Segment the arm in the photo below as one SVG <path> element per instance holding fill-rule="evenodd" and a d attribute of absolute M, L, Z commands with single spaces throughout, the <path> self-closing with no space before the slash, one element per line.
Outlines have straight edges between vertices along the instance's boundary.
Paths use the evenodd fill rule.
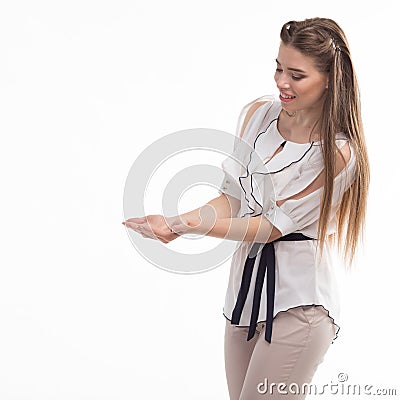
<path fill-rule="evenodd" d="M 168 243 L 178 237 L 180 235 L 172 228 L 175 226 L 185 225 L 189 220 L 192 221 L 200 219 L 200 215 L 213 213 L 214 219 L 228 219 L 237 214 L 240 206 L 240 200 L 223 193 L 219 196 L 211 200 L 204 205 L 198 208 L 183 214 L 171 217 L 165 217 L 162 215 L 150 215 L 138 218 L 131 218 L 122 223 L 129 228 L 141 234 L 143 237 L 160 240 L 164 243 Z"/>
<path fill-rule="evenodd" d="M 144 237 L 161 240 L 164 244 L 180 236 L 170 229 L 179 226 L 187 226 L 188 221 L 197 221 L 201 219 L 200 215 L 212 214 L 215 220 L 225 220 L 224 224 L 239 212 L 240 206 L 240 200 L 226 193 L 221 193 L 220 196 L 211 200 L 204 205 L 200 207 L 180 215 L 169 217 L 165 217 L 161 215 L 151 215 L 139 218 L 131 218 L 122 224 L 140 233 Z M 245 106 L 242 111 L 239 117 L 237 133 L 241 139 L 253 114 L 266 101 L 261 101 L 257 100 Z M 223 236 L 221 229 L 214 233 L 219 237 Z M 240 237 L 240 233 L 236 233 L 233 237 Z M 242 230 L 237 227 L 235 228 L 237 232 Z"/>
<path fill-rule="evenodd" d="M 324 185 L 322 171 L 310 185 L 300 192 L 284 200 L 277 201 L 272 210 L 268 210 L 267 214 L 255 217 L 239 218 L 217 218 L 210 212 L 206 212 L 208 209 L 203 209 L 199 217 L 190 217 L 185 221 L 172 229 L 179 234 L 194 233 L 233 240 L 261 242 L 270 242 L 277 239 L 284 234 L 298 230 L 318 219 L 320 210 L 319 204 L 320 200 L 319 195 Z M 350 159 L 350 148 L 348 143 L 340 149 L 336 156 L 335 171 L 335 179 L 344 178 L 343 171 Z M 288 209 L 284 203 L 289 200 L 291 203 L 292 210 Z M 306 218 L 302 217 L 303 212 Z M 338 186 L 342 186 L 337 182 Z M 280 207 L 284 205 L 283 209 Z"/>
<path fill-rule="evenodd" d="M 263 243 L 273 241 L 282 236 L 282 233 L 268 220 L 261 215 L 256 217 L 236 218 L 217 218 L 213 223 L 211 219 L 206 216 L 201 216 L 196 218 L 190 218 L 186 221 L 186 225 L 173 226 L 172 229 L 179 234 L 188 233 L 204 234 L 204 235 L 238 241 L 247 241 Z"/>
<path fill-rule="evenodd" d="M 216 218 L 230 218 L 234 215 L 236 215 L 239 210 L 240 205 L 240 201 L 237 199 L 224 193 L 219 196 L 211 200 L 204 205 L 196 209 L 190 211 L 186 213 L 173 217 L 172 218 L 180 217 L 182 219 L 194 219 L 199 217 L 205 207 L 206 208 L 211 207 L 214 211 Z"/>

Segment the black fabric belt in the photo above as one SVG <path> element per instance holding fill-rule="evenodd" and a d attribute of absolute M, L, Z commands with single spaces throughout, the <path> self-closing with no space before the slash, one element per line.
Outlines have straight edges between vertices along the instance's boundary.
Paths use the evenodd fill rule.
<path fill-rule="evenodd" d="M 248 341 L 254 336 L 256 329 L 260 306 L 262 288 L 265 278 L 265 272 L 267 271 L 266 293 L 267 297 L 267 310 L 266 317 L 265 340 L 271 344 L 272 329 L 274 309 L 275 289 L 275 255 L 274 242 L 281 241 L 315 240 L 313 238 L 306 236 L 301 233 L 290 233 L 271 242 L 265 243 L 261 254 L 256 278 L 250 323 L 247 340 Z M 255 262 L 257 250 L 262 243 L 255 243 L 252 248 L 246 260 L 242 276 L 241 285 L 238 293 L 238 297 L 232 314 L 231 323 L 238 325 L 245 303 L 249 289 Z"/>

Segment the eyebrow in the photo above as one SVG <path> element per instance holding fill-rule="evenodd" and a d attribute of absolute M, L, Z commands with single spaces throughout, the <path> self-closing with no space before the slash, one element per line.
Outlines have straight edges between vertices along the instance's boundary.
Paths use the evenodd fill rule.
<path fill-rule="evenodd" d="M 306 72 L 303 70 L 295 68 L 286 68 L 289 70 L 305 74 Z M 278 60 L 277 58 L 276 60 L 277 64 L 281 65 L 279 61 Z"/>

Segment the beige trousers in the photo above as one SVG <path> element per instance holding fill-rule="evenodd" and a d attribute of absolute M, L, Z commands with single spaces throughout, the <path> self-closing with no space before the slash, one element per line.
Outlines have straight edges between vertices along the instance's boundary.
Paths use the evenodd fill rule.
<path fill-rule="evenodd" d="M 231 400 L 290 399 L 300 400 L 306 398 L 307 390 L 304 395 L 301 390 L 304 383 L 310 383 L 318 366 L 322 361 L 335 336 L 335 325 L 325 309 L 321 306 L 299 306 L 283 312 L 279 312 L 274 319 L 271 343 L 266 342 L 264 334 L 265 323 L 258 323 L 256 334 L 251 340 L 247 341 L 248 328 L 234 326 L 226 319 L 224 350 L 226 375 L 229 393 Z M 300 393 L 296 393 L 298 386 Z"/>

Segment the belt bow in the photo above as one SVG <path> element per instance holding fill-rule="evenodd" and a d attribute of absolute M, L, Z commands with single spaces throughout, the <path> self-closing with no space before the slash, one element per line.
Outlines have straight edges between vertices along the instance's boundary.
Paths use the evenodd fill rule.
<path fill-rule="evenodd" d="M 265 243 L 260 257 L 255 284 L 252 308 L 250 323 L 247 340 L 248 341 L 254 336 L 256 329 L 260 306 L 262 290 L 266 271 L 267 273 L 266 291 L 267 299 L 266 325 L 265 327 L 265 340 L 271 344 L 274 308 L 275 290 L 275 255 L 274 242 L 281 241 L 315 240 L 301 233 L 294 232 L 281 237 L 271 242 Z M 252 247 L 245 263 L 242 276 L 241 285 L 238 294 L 237 300 L 232 314 L 231 323 L 238 325 L 240 320 L 250 286 L 253 270 L 258 249 L 262 243 L 255 243 Z"/>

